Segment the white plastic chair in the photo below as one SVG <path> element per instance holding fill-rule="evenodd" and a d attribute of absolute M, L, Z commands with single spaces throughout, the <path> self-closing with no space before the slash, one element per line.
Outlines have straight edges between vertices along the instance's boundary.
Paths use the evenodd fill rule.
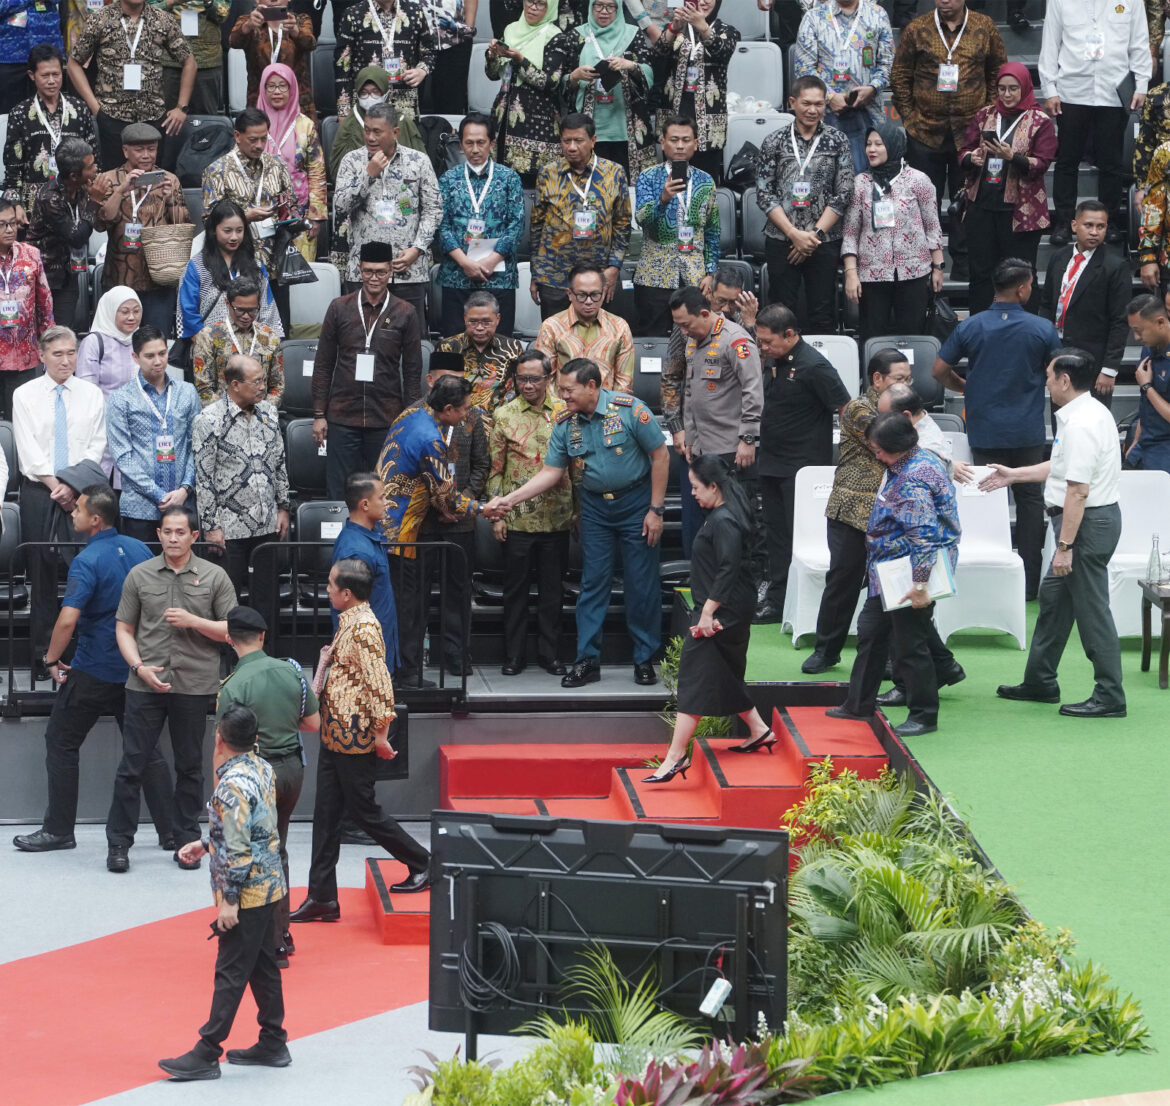
<path fill-rule="evenodd" d="M 976 485 L 956 485 L 956 494 L 959 518 L 962 529 L 956 573 L 956 594 L 936 603 L 934 615 L 936 626 L 944 641 L 955 631 L 974 627 L 998 630 L 1014 637 L 1022 650 L 1026 645 L 1025 576 L 1022 560 L 1012 549 L 1006 488 L 982 494 Z"/>
<path fill-rule="evenodd" d="M 732 159 L 740 150 L 745 142 L 752 142 L 758 149 L 770 134 L 791 124 L 794 117 L 788 113 L 729 113 L 727 135 L 724 149 L 724 172 L 728 171 Z"/>
<path fill-rule="evenodd" d="M 485 62 L 488 45 L 486 42 L 474 42 L 472 48 L 468 82 L 469 110 L 490 113 L 502 82 L 490 80 L 485 72 Z M 485 10 L 484 17 L 488 15 Z"/>
<path fill-rule="evenodd" d="M 341 295 L 342 287 L 340 272 L 329 262 L 311 262 L 311 266 L 318 278 L 317 283 L 294 285 L 289 288 L 290 324 L 295 325 L 312 325 L 319 326 L 323 323 L 326 311 L 330 303 Z"/>
<path fill-rule="evenodd" d="M 971 450 L 966 433 L 944 431 L 944 435 L 948 440 L 951 446 L 952 460 L 973 464 L 973 459 Z"/>
<path fill-rule="evenodd" d="M 802 635 L 815 632 L 820 604 L 830 560 L 825 513 L 836 470 L 831 466 L 808 466 L 798 471 L 795 484 L 794 503 L 793 552 L 789 571 L 782 624 L 791 627 L 793 646 L 797 646 Z M 857 610 L 851 622 L 850 633 L 856 633 Z M 858 611 L 864 601 L 864 588 L 858 596 Z"/>
<path fill-rule="evenodd" d="M 242 49 L 232 48 L 228 50 L 228 102 L 230 110 L 233 115 L 243 110 L 247 102 L 247 87 L 248 81 L 246 55 Z"/>
<path fill-rule="evenodd" d="M 336 39 L 334 17 L 332 4 L 324 4 L 322 9 L 321 32 L 318 38 L 318 43 L 335 43 Z"/>
<path fill-rule="evenodd" d="M 741 33 L 741 41 L 763 41 L 769 38 L 770 11 L 760 11 L 756 0 L 725 0 L 719 11 L 720 18 L 726 23 L 736 28 Z"/>
<path fill-rule="evenodd" d="M 1170 536 L 1170 472 L 1137 470 L 1121 472 L 1119 499 L 1122 517 L 1122 529 L 1118 546 L 1109 564 L 1110 605 L 1118 635 L 1122 637 L 1140 635 L 1140 595 L 1134 581 L 1144 578 L 1152 545 L 1152 537 L 1156 532 L 1164 543 Z M 1160 634 L 1159 619 L 1153 620 L 1155 636 Z"/>
<path fill-rule="evenodd" d="M 832 364 L 851 398 L 857 397 L 860 392 L 861 375 L 858 349 L 856 341 L 848 335 L 804 335 L 805 341 L 814 348 Z"/>
<path fill-rule="evenodd" d="M 531 262 L 519 262 L 517 266 L 518 272 L 518 285 L 516 297 L 515 332 L 516 336 L 534 340 L 539 331 L 541 323 L 540 306 L 533 302 L 529 290 L 531 279 Z"/>
<path fill-rule="evenodd" d="M 778 108 L 784 106 L 783 57 L 778 45 L 770 42 L 740 42 L 728 66 L 727 79 L 727 91 L 767 102 Z"/>

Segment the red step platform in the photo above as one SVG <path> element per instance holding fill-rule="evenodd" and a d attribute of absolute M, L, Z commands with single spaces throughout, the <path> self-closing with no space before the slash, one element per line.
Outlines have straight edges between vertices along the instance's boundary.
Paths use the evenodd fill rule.
<path fill-rule="evenodd" d="M 664 755 L 668 741 L 657 744 L 529 744 L 445 745 L 440 748 L 440 806 L 445 809 L 494 813 L 677 823 L 777 829 L 783 814 L 806 796 L 809 766 L 829 756 L 838 770 L 849 768 L 864 778 L 875 778 L 889 760 L 870 722 L 829 719 L 819 706 L 779 708 L 773 711 L 772 726 L 778 740 L 770 753 L 738 754 L 727 751 L 739 738 L 700 738 L 695 743 L 693 766 L 685 777 L 657 785 L 641 782 L 650 772 L 646 762 Z M 390 895 L 388 887 L 406 876 L 405 867 L 393 860 L 368 859 L 366 887 L 385 943 L 427 943 L 430 894 Z"/>

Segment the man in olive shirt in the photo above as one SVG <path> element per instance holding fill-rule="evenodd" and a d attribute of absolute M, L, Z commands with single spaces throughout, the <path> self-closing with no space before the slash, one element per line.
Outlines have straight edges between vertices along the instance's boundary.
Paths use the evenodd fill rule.
<path fill-rule="evenodd" d="M 263 652 L 267 625 L 262 615 L 251 607 L 237 606 L 227 614 L 227 637 L 239 660 L 234 672 L 222 683 L 217 704 L 217 720 L 234 704 L 246 706 L 255 714 L 258 723 L 257 746 L 259 755 L 272 766 L 275 777 L 277 830 L 280 842 L 280 856 L 287 888 L 289 875 L 287 842 L 290 820 L 303 786 L 305 755 L 299 731 L 316 732 L 319 728 L 318 700 L 300 666 L 294 659 L 276 659 Z M 273 942 L 279 967 L 287 967 L 293 944 L 288 928 L 289 902 L 287 891 L 273 914 Z"/>
<path fill-rule="evenodd" d="M 117 769 L 112 802 L 107 821 L 108 871 L 123 873 L 129 870 L 128 852 L 137 829 L 142 771 L 159 739 L 164 723 L 169 725 L 175 769 L 176 840 L 179 847 L 200 839 L 199 819 L 203 809 L 203 744 L 209 711 L 219 683 L 219 650 L 216 643 L 227 641 L 226 615 L 237 603 L 235 592 L 224 569 L 191 553 L 199 528 L 194 510 L 183 503 L 164 509 L 157 531 L 164 553 L 135 567 L 126 578 L 116 616 L 116 644 L 131 671 L 126 687 L 122 758 Z M 199 861 L 182 861 L 177 848 L 173 858 L 183 869 L 199 868 Z"/>

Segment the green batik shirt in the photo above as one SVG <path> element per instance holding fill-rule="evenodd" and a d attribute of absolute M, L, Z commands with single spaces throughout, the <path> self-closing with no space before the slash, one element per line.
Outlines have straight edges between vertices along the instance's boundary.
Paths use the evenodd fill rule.
<path fill-rule="evenodd" d="M 198 34 L 193 36 L 184 35 L 199 69 L 215 69 L 222 65 L 223 53 L 221 25 L 229 13 L 231 0 L 185 0 L 169 10 L 170 16 L 181 24 L 184 11 L 194 13 L 198 22 Z M 174 60 L 169 54 L 164 54 L 162 64 L 164 68 L 182 68 L 182 62 Z M 162 12 L 167 13 L 165 3 L 151 0 L 151 6 L 157 8 Z"/>
<path fill-rule="evenodd" d="M 208 804 L 211 884 L 216 905 L 237 904 L 242 909 L 258 907 L 280 900 L 287 892 L 280 859 L 276 817 L 275 776 L 272 767 L 254 751 L 240 752 L 218 768 L 216 787 Z"/>

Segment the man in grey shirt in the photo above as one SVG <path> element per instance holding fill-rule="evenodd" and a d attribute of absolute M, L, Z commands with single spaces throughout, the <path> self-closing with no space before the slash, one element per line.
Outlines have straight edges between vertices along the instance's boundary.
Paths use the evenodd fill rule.
<path fill-rule="evenodd" d="M 164 508 L 158 532 L 164 553 L 133 568 L 126 578 L 116 616 L 116 641 L 130 672 L 126 686 L 122 757 L 118 767 L 107 825 L 107 870 L 120 873 L 129 871 L 128 855 L 138 824 L 142 770 L 159 740 L 164 722 L 169 726 L 175 765 L 176 851 L 173 858 L 183 869 L 199 868 L 199 861 L 180 860 L 179 850 L 188 842 L 200 840 L 199 818 L 203 808 L 203 745 L 209 710 L 213 707 L 220 674 L 218 642 L 227 642 L 226 613 L 237 605 L 235 592 L 225 570 L 191 553 L 199 529 L 194 510 L 185 504 Z"/>

